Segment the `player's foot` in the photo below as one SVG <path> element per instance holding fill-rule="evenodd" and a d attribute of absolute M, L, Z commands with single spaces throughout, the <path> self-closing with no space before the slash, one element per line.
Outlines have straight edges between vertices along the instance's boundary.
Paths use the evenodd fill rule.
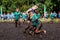
<path fill-rule="evenodd" d="M 33 32 L 31 31 L 27 33 L 31 34 Z"/>
<path fill-rule="evenodd" d="M 44 34 L 46 35 L 46 30 L 44 30 Z"/>
<path fill-rule="evenodd" d="M 32 32 L 32 37 L 34 34 L 34 32 Z"/>
<path fill-rule="evenodd" d="M 34 34 L 34 32 L 30 31 L 29 34 L 33 36 Z"/>
<path fill-rule="evenodd" d="M 26 33 L 26 31 L 25 29 L 23 33 Z"/>

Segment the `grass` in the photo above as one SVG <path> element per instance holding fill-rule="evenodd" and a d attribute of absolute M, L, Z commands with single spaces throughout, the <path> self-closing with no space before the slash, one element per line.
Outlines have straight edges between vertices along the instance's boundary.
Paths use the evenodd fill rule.
<path fill-rule="evenodd" d="M 49 17 L 48 19 L 44 19 L 40 21 L 44 23 L 52 21 Z M 56 18 L 55 20 L 54 18 L 53 22 L 60 23 L 60 19 Z"/>
<path fill-rule="evenodd" d="M 44 23 L 52 21 L 51 20 L 49 17 L 48 19 L 44 18 L 39 20 Z M 1 20 L 0 18 L 0 22 L 14 22 L 14 19 L 10 20 Z M 60 23 L 60 19 L 57 18 L 53 20 L 53 22 Z M 20 19 L 21 22 L 24 20 Z"/>

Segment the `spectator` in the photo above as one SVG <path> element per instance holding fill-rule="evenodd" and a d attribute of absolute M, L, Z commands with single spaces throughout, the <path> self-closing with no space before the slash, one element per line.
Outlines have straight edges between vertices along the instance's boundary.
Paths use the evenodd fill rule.
<path fill-rule="evenodd" d="M 55 16 L 53 12 L 52 11 L 50 15 L 51 21 L 53 24 L 53 20 Z"/>
<path fill-rule="evenodd" d="M 7 15 L 7 19 L 11 21 L 12 21 L 13 17 L 11 13 L 8 13 Z"/>
<path fill-rule="evenodd" d="M 54 18 L 58 17 L 57 16 L 57 14 L 54 10 L 53 14 L 54 12 Z"/>
<path fill-rule="evenodd" d="M 23 20 L 26 20 L 28 17 L 29 16 L 25 13 L 23 13 L 22 16 Z"/>
<path fill-rule="evenodd" d="M 22 13 L 23 24 L 24 23 L 26 22 L 28 18 L 28 14 L 26 13 Z"/>
<path fill-rule="evenodd" d="M 13 20 L 14 16 L 14 13 L 13 12 L 11 14 Z"/>
<path fill-rule="evenodd" d="M 7 12 L 5 12 L 2 17 L 3 17 L 3 20 L 7 20 Z"/>
<path fill-rule="evenodd" d="M 46 11 L 44 14 L 45 19 L 46 18 L 48 18 L 48 13 Z"/>
<path fill-rule="evenodd" d="M 58 14 L 58 18 L 60 18 L 60 11 Z"/>
<path fill-rule="evenodd" d="M 1 14 L 1 18 L 3 21 L 3 14 Z"/>
<path fill-rule="evenodd" d="M 9 20 L 10 14 L 8 12 L 7 16 L 8 21 Z"/>
<path fill-rule="evenodd" d="M 0 15 L 0 20 L 1 18 L 1 13 Z"/>
<path fill-rule="evenodd" d="M 0 19 L 2 19 L 3 14 L 0 14 Z"/>

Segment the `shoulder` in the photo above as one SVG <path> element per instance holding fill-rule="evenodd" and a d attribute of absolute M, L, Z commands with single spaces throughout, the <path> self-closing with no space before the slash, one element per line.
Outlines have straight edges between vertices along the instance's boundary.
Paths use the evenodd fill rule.
<path fill-rule="evenodd" d="M 33 14 L 36 15 L 36 13 Z"/>
<path fill-rule="evenodd" d="M 16 13 L 15 11 L 14 13 Z"/>
<path fill-rule="evenodd" d="M 37 14 L 40 15 L 40 13 Z"/>

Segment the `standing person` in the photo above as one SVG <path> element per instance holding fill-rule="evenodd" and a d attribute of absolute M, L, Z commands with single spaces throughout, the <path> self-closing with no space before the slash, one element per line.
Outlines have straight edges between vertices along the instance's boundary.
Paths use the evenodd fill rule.
<path fill-rule="evenodd" d="M 7 18 L 7 13 L 6 11 L 3 15 L 3 20 L 5 20 L 6 22 Z"/>
<path fill-rule="evenodd" d="M 24 13 L 22 14 L 23 24 L 26 20 L 27 22 L 28 14 L 27 13 Z"/>
<path fill-rule="evenodd" d="M 54 12 L 55 17 L 53 18 L 57 18 L 57 14 L 54 10 L 53 14 Z"/>
<path fill-rule="evenodd" d="M 12 19 L 14 18 L 14 13 L 12 12 L 11 11 Z"/>
<path fill-rule="evenodd" d="M 21 14 L 19 9 L 16 9 L 16 12 L 14 12 L 14 16 L 15 22 L 15 26 L 16 28 L 19 21 L 20 17 Z M 20 23 L 19 24 L 20 26 Z"/>
<path fill-rule="evenodd" d="M 3 21 L 3 17 L 4 11 L 2 15 L 1 13 L 1 18 Z"/>
<path fill-rule="evenodd" d="M 0 15 L 0 20 L 1 18 L 1 13 Z"/>
<path fill-rule="evenodd" d="M 60 12 L 59 10 L 58 17 L 60 20 Z"/>
<path fill-rule="evenodd" d="M 46 18 L 48 18 L 48 13 L 46 11 L 44 14 L 45 19 Z"/>
<path fill-rule="evenodd" d="M 9 13 L 8 15 L 7 13 L 8 20 L 12 21 L 13 17 L 11 13 Z"/>
<path fill-rule="evenodd" d="M 50 15 L 51 20 L 52 24 L 55 17 L 55 15 L 52 11 Z"/>
<path fill-rule="evenodd" d="M 7 13 L 7 18 L 9 21 L 10 15 L 10 13 Z"/>

